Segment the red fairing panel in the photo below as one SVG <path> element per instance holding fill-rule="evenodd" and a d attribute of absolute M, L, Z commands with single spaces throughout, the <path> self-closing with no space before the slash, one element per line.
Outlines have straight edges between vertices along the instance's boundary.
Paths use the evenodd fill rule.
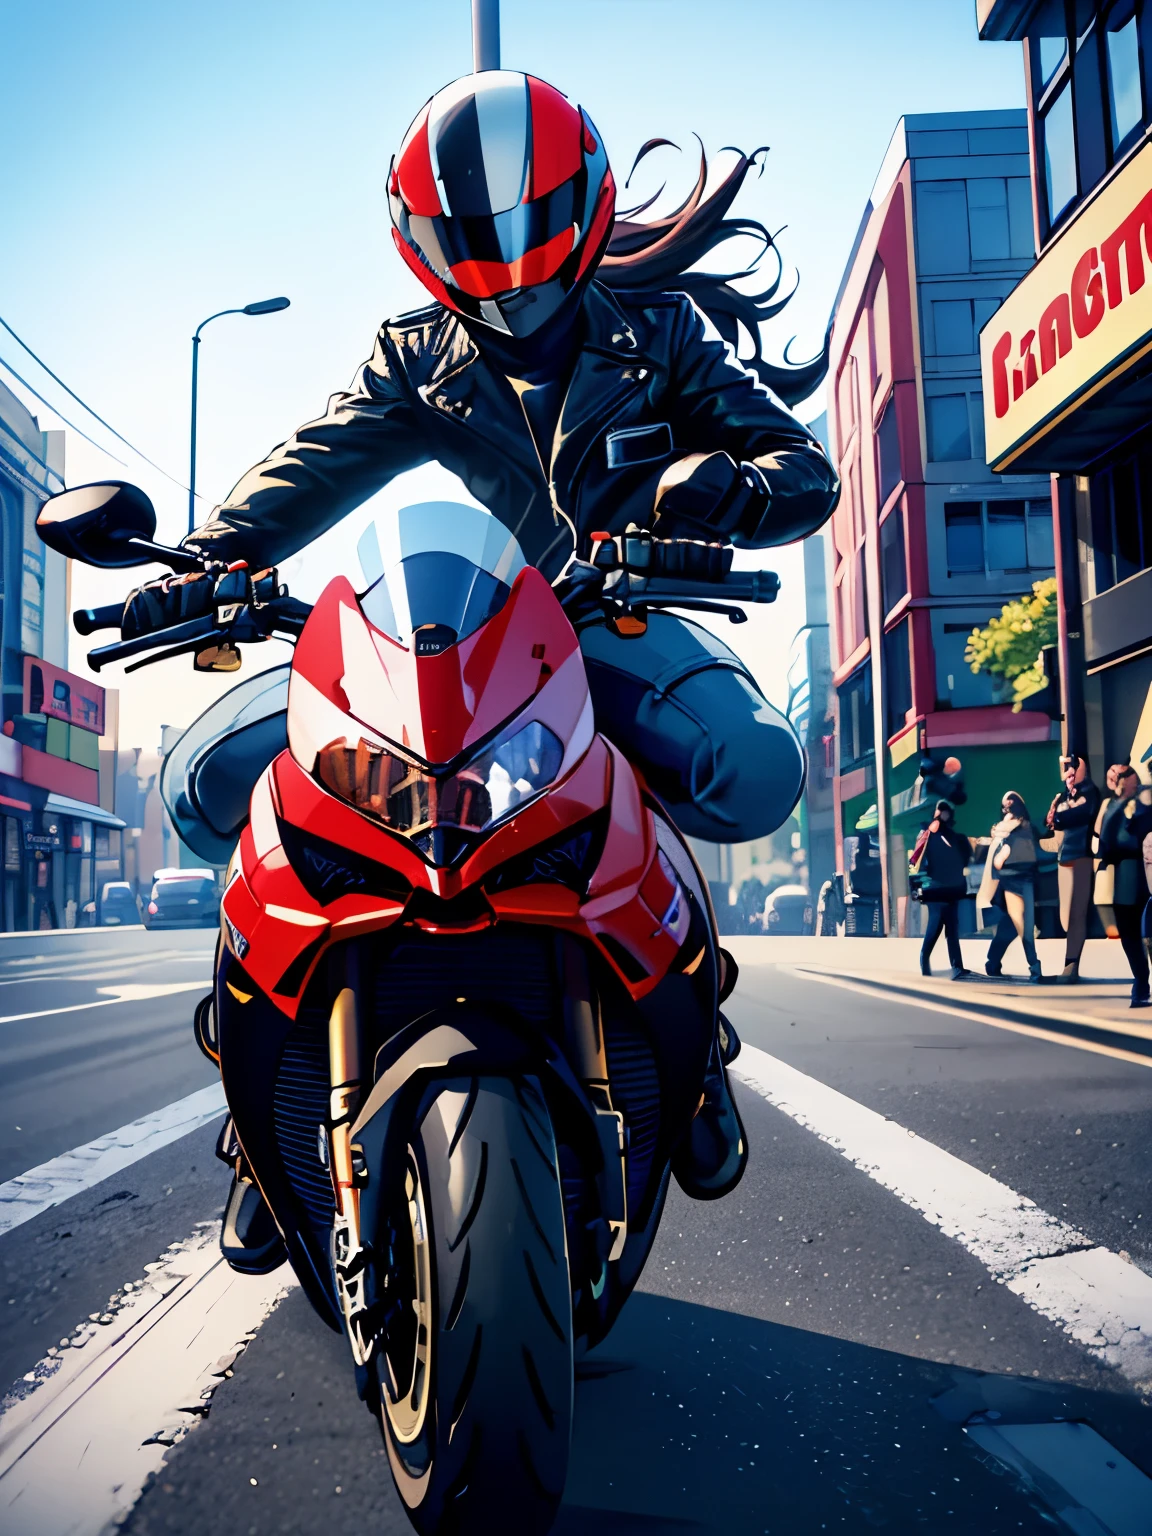
<path fill-rule="evenodd" d="M 427 895 L 420 916 L 405 918 L 412 897 L 346 894 L 320 904 L 299 881 L 281 841 L 279 823 L 395 872 L 393 887 L 431 894 L 446 904 L 483 884 L 494 871 L 609 806 L 610 828 L 586 898 L 563 885 L 539 882 L 487 894 L 468 909 L 471 928 L 504 920 L 560 927 L 597 944 L 636 999 L 652 989 L 676 961 L 687 933 L 687 910 L 674 873 L 657 849 L 653 811 L 644 803 L 636 773 L 616 749 L 593 732 L 586 680 L 576 638 L 545 580 L 530 568 L 518 577 L 506 607 L 468 640 L 437 656 L 417 658 L 366 622 L 348 581 L 338 578 L 325 590 L 297 645 L 289 694 L 289 749 L 261 777 L 252 796 L 250 821 L 240 840 L 238 869 L 223 898 L 225 938 L 254 982 L 288 1015 L 294 1017 L 309 977 L 330 944 L 410 920 L 431 931 L 456 927 L 450 907 L 442 920 L 428 917 Z M 564 743 L 565 757 L 554 785 L 496 825 L 458 869 L 432 867 L 409 840 L 323 787 L 311 773 L 317 751 L 335 739 L 397 742 L 438 762 L 449 760 L 515 715 L 547 724 Z"/>
<path fill-rule="evenodd" d="M 534 700 L 531 718 L 541 720 L 567 745 L 591 705 L 576 636 L 545 577 L 531 567 L 522 570 L 503 609 L 476 632 L 438 655 L 419 657 L 372 626 L 361 611 L 350 583 L 343 576 L 330 583 L 318 601 L 296 647 L 288 701 L 289 747 L 302 767 L 311 773 L 316 753 L 335 740 L 392 742 L 433 766 L 450 762 Z"/>

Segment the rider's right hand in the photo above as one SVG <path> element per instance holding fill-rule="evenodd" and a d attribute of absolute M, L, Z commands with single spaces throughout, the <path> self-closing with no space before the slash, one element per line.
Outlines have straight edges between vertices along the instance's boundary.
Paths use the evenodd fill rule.
<path fill-rule="evenodd" d="M 130 593 L 125 605 L 122 623 L 122 635 L 125 640 L 152 633 L 211 613 L 213 609 L 214 581 L 204 575 L 194 573 L 150 582 Z"/>

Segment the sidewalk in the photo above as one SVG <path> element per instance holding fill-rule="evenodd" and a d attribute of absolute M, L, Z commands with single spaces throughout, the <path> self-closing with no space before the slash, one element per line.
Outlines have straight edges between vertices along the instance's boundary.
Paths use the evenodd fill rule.
<path fill-rule="evenodd" d="M 1029 983 L 1019 943 L 1014 944 L 1005 957 L 1005 977 L 996 980 L 983 974 L 988 940 L 968 939 L 961 942 L 965 963 L 973 974 L 966 980 L 951 982 L 943 939 L 937 945 L 932 979 L 919 973 L 919 939 L 884 938 L 736 937 L 723 939 L 751 983 L 750 970 L 762 964 L 784 964 L 806 974 L 832 976 L 892 995 L 920 998 L 958 1012 L 968 1012 L 1053 1034 L 1071 1036 L 1134 1056 L 1152 1066 L 1152 1010 L 1129 1010 L 1131 979 L 1118 941 L 1089 940 L 1081 964 L 1082 982 L 1069 986 L 1053 983 L 1063 967 L 1064 940 L 1037 940 L 1037 949 L 1047 981 L 1041 984 Z"/>

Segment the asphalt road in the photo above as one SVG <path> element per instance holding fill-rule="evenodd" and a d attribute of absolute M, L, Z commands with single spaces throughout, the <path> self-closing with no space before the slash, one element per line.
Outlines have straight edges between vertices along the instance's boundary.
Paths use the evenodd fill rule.
<path fill-rule="evenodd" d="M 752 1153 L 746 1180 L 727 1201 L 696 1205 L 673 1191 L 653 1259 L 615 1332 L 580 1368 L 572 1465 L 558 1533 L 891 1531 L 1032 1532 L 1059 1530 L 1060 1487 L 1015 1474 L 979 1444 L 970 1417 L 983 1411 L 989 1424 L 1037 1423 L 1052 1433 L 1056 1466 L 1069 1420 L 1089 1425 L 1107 1442 L 1103 1454 L 1152 1474 L 1152 1419 L 1134 1383 L 998 1282 L 974 1254 L 794 1117 L 738 1084 Z M 747 965 L 729 1011 L 745 1042 L 1028 1197 L 1099 1244 L 1152 1274 L 1152 1072 L 1149 1068 L 833 984 L 837 941 L 829 941 L 827 983 L 774 964 Z M 346 1349 L 293 1291 L 266 1322 L 213 1395 L 209 1417 L 175 1446 L 121 1526 L 127 1533 L 322 1532 L 336 1519 L 355 1528 L 407 1532 L 372 1421 L 356 1398 Z M 211 1156 L 216 1127 L 210 1124 L 0 1237 L 0 1381 L 16 1380 L 165 1250 L 219 1213 L 227 1177 Z M 210 1078 L 187 1033 L 191 991 L 0 1026 L 0 1180 L 203 1086 Z M 193 957 L 205 936 L 141 935 L 133 952 L 103 958 L 116 975 L 0 984 L 3 1016 L 92 1000 L 95 988 L 199 979 Z M 16 1536 L 54 1536 L 6 1508 L 0 1474 L 0 1531 Z M 1091 1510 L 1094 1485 L 1092 1472 L 1080 1492 Z"/>

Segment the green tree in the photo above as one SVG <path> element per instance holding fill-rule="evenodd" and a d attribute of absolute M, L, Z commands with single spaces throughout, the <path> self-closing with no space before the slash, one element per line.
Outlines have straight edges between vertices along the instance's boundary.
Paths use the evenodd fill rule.
<path fill-rule="evenodd" d="M 1040 650 L 1057 642 L 1057 584 L 1054 577 L 1033 583 L 1031 595 L 1012 600 L 985 627 L 972 630 L 965 647 L 965 659 L 974 673 L 984 672 L 1002 677 L 1013 684 L 1014 711 L 1019 711 L 1024 700 L 1046 686 L 1040 659 Z"/>

